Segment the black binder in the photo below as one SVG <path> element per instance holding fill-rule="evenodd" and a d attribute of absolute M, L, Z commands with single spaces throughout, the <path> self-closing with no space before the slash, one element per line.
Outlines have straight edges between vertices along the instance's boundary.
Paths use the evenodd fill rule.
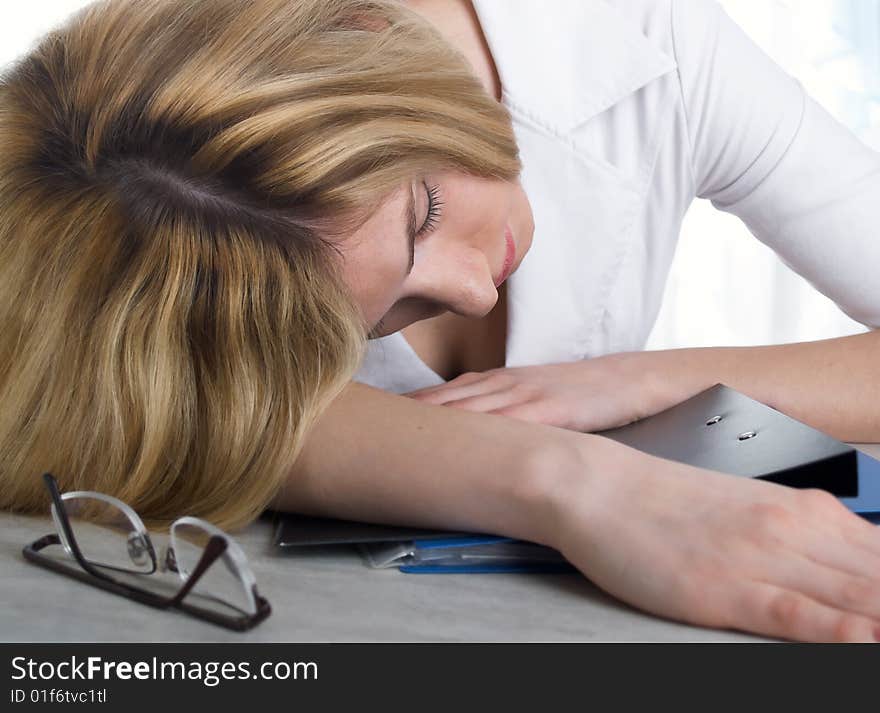
<path fill-rule="evenodd" d="M 824 489 L 839 497 L 858 495 L 858 469 L 856 449 L 722 384 L 718 384 L 689 399 L 658 414 L 622 427 L 603 431 L 598 434 L 656 456 L 730 474 L 758 478 L 794 487 Z"/>

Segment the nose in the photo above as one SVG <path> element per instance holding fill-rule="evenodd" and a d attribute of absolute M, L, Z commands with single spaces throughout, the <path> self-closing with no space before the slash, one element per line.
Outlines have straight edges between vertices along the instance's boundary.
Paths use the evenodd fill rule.
<path fill-rule="evenodd" d="M 433 250 L 431 255 L 416 261 L 416 266 L 410 276 L 408 294 L 412 296 L 438 303 L 447 310 L 465 317 L 478 318 L 487 315 L 497 302 L 498 296 L 489 264 L 483 251 L 474 246 L 458 246 L 454 249 Z"/>

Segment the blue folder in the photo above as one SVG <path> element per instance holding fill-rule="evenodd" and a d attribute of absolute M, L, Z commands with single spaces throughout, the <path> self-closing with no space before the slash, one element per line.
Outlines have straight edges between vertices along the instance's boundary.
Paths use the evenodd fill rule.
<path fill-rule="evenodd" d="M 851 497 L 840 497 L 841 502 L 855 513 L 875 524 L 880 524 L 880 461 L 856 449 L 858 477 L 858 495 Z"/>
<path fill-rule="evenodd" d="M 517 572 L 544 573 L 573 573 L 579 571 L 556 550 L 542 545 L 506 537 L 487 535 L 463 535 L 441 538 L 395 542 L 361 543 L 359 547 L 369 565 L 376 568 L 397 567 L 400 571 L 408 573 L 492 573 Z"/>

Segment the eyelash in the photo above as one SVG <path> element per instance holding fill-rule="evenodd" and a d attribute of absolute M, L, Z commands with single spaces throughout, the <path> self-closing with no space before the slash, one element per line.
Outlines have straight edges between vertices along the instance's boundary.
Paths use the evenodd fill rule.
<path fill-rule="evenodd" d="M 435 229 L 441 215 L 442 211 L 443 202 L 440 198 L 440 188 L 438 184 L 431 187 L 424 184 L 427 190 L 429 200 L 428 213 L 424 224 L 417 234 L 419 236 L 426 234 Z"/>

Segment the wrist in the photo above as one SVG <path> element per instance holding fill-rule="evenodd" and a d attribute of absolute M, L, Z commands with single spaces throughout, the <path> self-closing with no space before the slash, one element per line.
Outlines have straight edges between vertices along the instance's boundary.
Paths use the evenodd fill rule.
<path fill-rule="evenodd" d="M 719 383 L 724 381 L 722 365 L 726 360 L 726 348 L 684 348 L 678 349 L 639 353 L 644 359 L 641 371 L 643 375 L 643 386 L 652 406 L 646 415 L 652 415 L 681 402 Z"/>
<path fill-rule="evenodd" d="M 528 477 L 521 479 L 516 497 L 533 515 L 531 533 L 527 539 L 563 551 L 567 538 L 568 523 L 575 519 L 587 525 L 598 521 L 597 515 L 603 500 L 602 491 L 613 485 L 615 468 L 622 451 L 636 452 L 608 438 L 561 429 L 554 429 L 553 438 L 548 438 L 543 447 L 535 450 L 527 465 Z"/>

